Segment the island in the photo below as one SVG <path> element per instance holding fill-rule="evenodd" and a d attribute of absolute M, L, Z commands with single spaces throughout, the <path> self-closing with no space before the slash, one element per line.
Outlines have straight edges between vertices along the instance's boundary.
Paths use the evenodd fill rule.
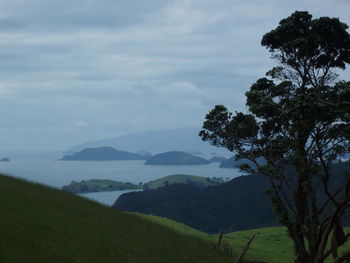
<path fill-rule="evenodd" d="M 176 151 L 170 151 L 168 152 L 162 153 L 155 155 L 149 159 L 145 162 L 145 165 L 206 165 L 210 163 L 209 161 L 203 158 L 192 155 L 184 152 Z"/>
<path fill-rule="evenodd" d="M 61 189 L 65 191 L 77 194 L 81 193 L 96 192 L 110 191 L 125 190 L 141 190 L 142 188 L 141 186 L 132 184 L 127 182 L 127 183 L 120 182 L 106 179 L 92 179 L 90 180 L 84 180 L 80 182 L 73 181 L 68 185 L 63 186 Z"/>
<path fill-rule="evenodd" d="M 7 157 L 0 159 L 1 162 L 8 162 L 11 160 Z"/>
<path fill-rule="evenodd" d="M 111 147 L 105 146 L 106 147 L 91 148 L 87 148 L 82 150 L 82 151 L 75 153 L 71 155 L 66 155 L 61 158 L 60 161 L 101 161 L 122 160 L 145 160 L 149 158 L 148 156 L 143 155 L 135 153 L 133 153 L 125 151 L 120 151 Z"/>
<path fill-rule="evenodd" d="M 154 180 L 144 184 L 143 189 L 144 191 L 157 189 L 161 187 L 166 187 L 173 184 L 188 184 L 192 185 L 196 187 L 203 188 L 220 184 L 225 182 L 224 178 L 220 178 L 212 177 L 213 178 L 192 175 L 180 174 L 173 174 L 175 175 L 171 175 Z"/>

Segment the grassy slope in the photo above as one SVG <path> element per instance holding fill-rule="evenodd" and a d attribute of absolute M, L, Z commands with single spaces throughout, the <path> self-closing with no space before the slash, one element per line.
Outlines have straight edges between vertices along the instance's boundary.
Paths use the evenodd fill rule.
<path fill-rule="evenodd" d="M 184 224 L 170 219 L 164 218 L 157 216 L 143 214 L 139 213 L 135 213 L 138 217 L 144 218 L 148 220 L 167 227 L 170 228 L 175 231 L 182 234 L 191 236 L 208 241 L 214 245 L 217 241 L 217 237 L 218 236 L 205 233 L 190 227 Z"/>
<path fill-rule="evenodd" d="M 154 180 L 147 183 L 149 189 L 154 189 L 165 186 L 167 181 L 170 186 L 170 184 L 181 183 L 188 183 L 190 182 L 195 183 L 199 185 L 203 185 L 203 187 L 209 186 L 211 185 L 223 183 L 224 181 L 219 179 L 215 179 L 199 176 L 180 174 L 174 174 L 176 175 L 171 175 Z M 210 182 L 207 181 L 210 180 Z"/>
<path fill-rule="evenodd" d="M 272 263 L 285 263 L 292 262 L 292 245 L 287 236 L 285 229 L 282 227 L 272 227 L 266 228 L 246 231 L 242 231 L 226 234 L 224 236 L 224 240 L 228 242 L 236 255 L 243 249 L 251 234 L 255 233 L 256 236 L 251 246 L 246 255 L 245 259 L 252 262 L 256 261 Z M 139 216 L 167 226 L 180 233 L 192 236 L 208 241 L 212 243 L 216 243 L 218 239 L 218 236 L 205 233 L 194 229 L 178 222 L 172 220 L 154 216 L 139 214 Z"/>
<path fill-rule="evenodd" d="M 251 234 L 255 233 L 256 237 L 253 242 L 251 248 L 248 253 L 246 259 L 251 261 L 257 260 L 272 263 L 293 263 L 293 248 L 292 243 L 288 236 L 285 227 L 271 227 L 269 228 L 263 228 L 254 230 L 242 231 L 237 232 L 226 235 L 226 240 L 230 243 L 232 247 L 242 248 L 246 241 L 245 241 Z M 348 241 L 343 248 L 338 251 L 340 256 L 344 251 L 348 251 L 350 248 L 350 242 Z M 326 262 L 328 263 L 333 262 L 332 258 L 330 256 Z M 349 232 L 350 230 L 348 227 L 345 232 Z"/>
<path fill-rule="evenodd" d="M 225 238 L 234 249 L 236 248 L 239 250 L 243 248 L 247 241 L 246 241 L 253 233 L 257 234 L 247 254 L 246 259 L 254 261 L 254 260 L 258 260 L 263 262 L 276 263 L 293 263 L 293 249 L 292 244 L 286 233 L 285 228 L 281 227 L 271 227 L 269 228 L 265 228 L 253 230 L 245 231 L 241 231 L 225 235 Z"/>
<path fill-rule="evenodd" d="M 270 227 L 268 228 L 264 228 L 245 231 L 240 231 L 224 235 L 224 240 L 228 242 L 233 249 L 234 253 L 237 254 L 242 250 L 251 235 L 255 232 L 256 236 L 250 247 L 247 253 L 245 259 L 250 262 L 286 263 L 293 263 L 293 248 L 291 240 L 288 238 L 285 227 Z M 218 235 L 213 235 L 207 234 L 172 220 L 149 215 L 139 214 L 139 216 L 167 226 L 173 229 L 177 232 L 196 237 L 208 241 L 212 243 L 216 243 L 218 239 Z M 350 249 L 350 242 L 348 242 L 343 249 L 339 250 L 339 254 Z M 326 262 L 332 262 L 331 257 Z M 349 227 L 345 231 L 350 232 Z"/>
<path fill-rule="evenodd" d="M 210 249 L 210 244 L 205 240 L 179 233 L 174 230 L 133 214 L 120 212 L 68 193 L 4 176 L 0 176 L 0 262 L 51 262 L 81 262 L 85 263 L 94 262 L 165 262 L 169 263 L 188 262 L 230 262 L 229 257 Z"/>
<path fill-rule="evenodd" d="M 7 177 L 0 176 L 0 262 L 28 262 L 28 258 L 32 262 L 156 262 L 204 262 L 230 262 L 229 257 L 209 249 L 210 245 L 217 242 L 217 236 L 204 233 L 172 220 L 142 214 L 122 213 L 67 193 Z M 272 227 L 253 230 L 236 232 L 225 235 L 225 240 L 229 242 L 235 253 L 239 253 L 252 233 L 258 234 L 246 256 L 246 260 L 273 263 L 292 263 L 292 245 L 283 227 Z M 350 244 L 347 244 L 345 249 L 350 249 Z"/>

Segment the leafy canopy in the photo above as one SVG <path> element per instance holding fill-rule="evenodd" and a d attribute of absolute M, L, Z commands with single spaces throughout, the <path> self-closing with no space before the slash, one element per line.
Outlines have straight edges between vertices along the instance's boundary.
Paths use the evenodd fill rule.
<path fill-rule="evenodd" d="M 244 165 L 242 169 L 262 174 L 270 181 L 271 187 L 269 195 L 281 223 L 287 226 L 289 234 L 294 243 L 295 253 L 295 262 L 301 263 L 308 262 L 321 263 L 332 253 L 337 263 L 350 259 L 350 253 L 341 256 L 337 256 L 337 250 L 349 237 L 344 234 L 340 224 L 350 202 L 350 176 L 345 174 L 334 174 L 332 167 L 335 160 L 350 152 L 350 82 L 337 80 L 336 70 L 343 70 L 350 61 L 350 36 L 347 30 L 348 26 L 336 18 L 322 17 L 314 20 L 308 12 L 297 12 L 282 20 L 276 28 L 263 36 L 261 44 L 267 48 L 278 65 L 266 73 L 266 77 L 257 80 L 246 94 L 246 103 L 250 113 L 230 113 L 224 105 L 218 105 L 207 114 L 200 135 L 204 141 L 208 141 L 214 145 L 224 147 L 237 153 L 236 159 L 247 158 L 256 164 L 257 169 Z M 342 182 L 337 190 L 330 187 L 330 181 L 335 179 Z M 267 164 L 261 165 L 255 160 L 259 157 L 264 157 Z M 334 243 L 330 250 L 326 246 L 330 238 Z M 288 167 L 293 167 L 295 173 L 285 173 Z"/>

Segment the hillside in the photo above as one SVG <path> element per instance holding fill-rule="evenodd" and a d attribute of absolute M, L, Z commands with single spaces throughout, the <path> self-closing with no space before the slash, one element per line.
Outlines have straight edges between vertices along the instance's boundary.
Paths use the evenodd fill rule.
<path fill-rule="evenodd" d="M 125 151 L 121 151 L 114 149 L 115 148 L 104 146 L 106 147 L 92 148 L 88 148 L 81 151 L 73 154 L 71 155 L 66 155 L 64 156 L 59 160 L 64 161 L 100 161 L 121 160 L 145 160 L 146 158 L 145 156 L 134 153 L 127 152 Z"/>
<path fill-rule="evenodd" d="M 189 184 L 197 187 L 204 188 L 210 186 L 217 185 L 221 183 L 225 183 L 223 179 L 204 177 L 191 175 L 177 174 L 175 175 L 171 175 L 154 180 L 147 183 L 143 185 L 143 189 L 145 190 L 149 190 L 156 189 L 161 187 L 168 186 L 174 184 L 180 184 L 178 183 Z"/>
<path fill-rule="evenodd" d="M 121 195 L 112 207 L 122 210 L 132 211 L 167 217 L 195 228 L 208 233 L 223 231 L 229 232 L 239 230 L 263 227 L 277 225 L 270 203 L 264 192 L 270 185 L 264 177 L 256 175 L 238 177 L 226 183 L 215 186 L 202 189 L 188 184 L 176 184 L 154 190 L 148 191 L 129 193 Z"/>
<path fill-rule="evenodd" d="M 141 192 L 122 194 L 113 206 L 118 209 L 156 215 L 173 219 L 205 232 L 209 233 L 223 231 L 228 232 L 249 229 L 265 227 L 278 225 L 269 200 L 264 191 L 270 187 L 269 183 L 262 175 L 248 175 L 235 178 L 227 183 L 202 189 L 186 184 L 176 184 L 154 190 Z M 345 164 L 335 164 L 332 171 L 338 176 L 334 176 L 330 182 L 330 189 L 335 192 L 344 182 L 344 177 L 342 175 L 350 170 L 349 166 Z M 291 167 L 285 172 L 292 174 L 295 170 Z M 345 223 L 348 227 L 350 224 L 350 218 L 346 218 Z"/>
<path fill-rule="evenodd" d="M 260 263 L 293 263 L 293 248 L 291 240 L 288 236 L 285 227 L 269 227 L 267 228 L 263 228 L 227 233 L 224 234 L 223 239 L 223 243 L 227 242 L 232 249 L 236 253 L 242 250 L 246 244 L 247 241 L 252 234 L 257 234 L 249 249 L 245 257 L 246 261 Z M 140 216 L 171 228 L 178 232 L 200 238 L 209 241 L 216 243 L 218 239 L 218 235 L 214 234 L 207 234 L 194 229 L 188 226 L 172 220 L 156 216 L 152 216 L 141 214 L 139 214 Z M 350 241 L 345 247 L 345 249 L 349 249 L 350 245 Z"/>
<path fill-rule="evenodd" d="M 141 187 L 140 186 L 129 183 L 125 183 L 106 179 L 92 179 L 90 180 L 84 180 L 80 182 L 77 182 L 73 181 L 68 185 L 64 185 L 61 189 L 68 192 L 75 193 L 81 193 L 96 192 L 107 191 L 128 190 L 137 189 L 141 189 Z"/>
<path fill-rule="evenodd" d="M 136 215 L 117 211 L 63 191 L 53 189 L 5 176 L 0 176 L 0 248 L 1 262 L 21 263 L 26 262 L 46 263 L 77 262 L 91 263 L 134 262 L 171 263 L 186 262 L 190 263 L 195 262 L 230 262 L 230 258 L 226 255 L 217 252 L 211 249 L 207 240 L 199 239 L 193 236 L 182 234 L 170 228 L 151 221 L 146 218 Z"/>
<path fill-rule="evenodd" d="M 209 161 L 203 158 L 192 155 L 184 152 L 176 151 L 170 151 L 168 152 L 162 153 L 155 155 L 148 159 L 145 163 L 147 165 L 205 165 L 210 163 Z"/>

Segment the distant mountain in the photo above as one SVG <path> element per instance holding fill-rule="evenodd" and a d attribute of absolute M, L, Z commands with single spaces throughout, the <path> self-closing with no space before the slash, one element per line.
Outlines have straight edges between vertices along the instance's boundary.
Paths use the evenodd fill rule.
<path fill-rule="evenodd" d="M 208 160 L 212 163 L 221 163 L 228 160 L 227 159 L 227 158 L 220 156 L 215 156 L 211 158 Z"/>
<path fill-rule="evenodd" d="M 144 163 L 147 165 L 205 165 L 210 163 L 209 161 L 203 158 L 192 155 L 184 152 L 176 151 L 171 151 L 169 152 L 161 153 L 154 156 L 149 159 Z"/>
<path fill-rule="evenodd" d="M 106 139 L 95 141 L 93 141 L 70 147 L 67 152 L 76 152 L 86 148 L 94 148 L 104 146 L 109 146 L 120 150 L 133 152 L 146 151 L 157 153 L 169 151 L 198 152 L 196 153 L 209 153 L 216 152 L 221 154 L 219 155 L 228 155 L 228 151 L 222 148 L 215 147 L 206 142 L 203 142 L 198 135 L 199 129 L 193 128 L 182 128 L 178 129 L 166 129 L 153 131 L 149 131 Z"/>
<path fill-rule="evenodd" d="M 117 150 L 111 147 L 100 147 L 98 148 L 88 148 L 81 151 L 73 154 L 71 155 L 67 155 L 63 156 L 60 160 L 65 161 L 98 161 L 121 160 L 144 160 L 148 157 L 139 154 L 122 151 Z"/>

